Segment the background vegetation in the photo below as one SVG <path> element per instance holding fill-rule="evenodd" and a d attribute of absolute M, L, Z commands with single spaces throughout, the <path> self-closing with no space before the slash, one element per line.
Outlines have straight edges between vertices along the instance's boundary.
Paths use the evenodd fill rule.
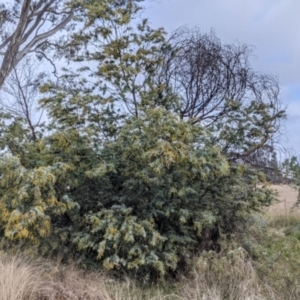
<path fill-rule="evenodd" d="M 80 268 L 93 269 L 87 276 L 82 270 L 70 271 L 80 289 L 73 288 L 72 278 L 64 275 L 66 285 L 58 288 L 59 282 L 53 282 L 46 292 L 42 280 L 51 281 L 42 266 L 45 262 L 41 261 L 37 267 L 3 256 L 4 268 L 28 272 L 31 284 L 25 282 L 18 299 L 34 297 L 54 299 L 104 299 L 128 297 L 164 297 L 190 299 L 247 299 L 275 299 L 288 289 L 287 299 L 298 298 L 298 220 L 283 224 L 272 218 L 272 228 L 263 213 L 276 199 L 276 194 L 267 182 L 299 184 L 299 164 L 296 158 L 288 159 L 282 163 L 277 159 L 276 143 L 285 114 L 279 95 L 279 84 L 273 75 L 256 73 L 249 63 L 250 47 L 223 44 L 213 33 L 202 34 L 196 29 L 180 29 L 168 36 L 162 28 L 152 29 L 142 17 L 140 1 L 95 0 L 91 1 L 23 1 L 0 6 L 0 54 L 3 58 L 0 70 L 1 105 L 0 144 L 2 150 L 0 161 L 0 195 L 1 249 L 50 258 L 60 257 L 64 264 L 70 259 L 77 262 Z M 114 280 L 135 279 L 138 283 L 165 282 L 175 291 L 173 297 L 167 290 L 145 289 L 120 281 L 118 287 L 126 297 L 109 285 L 100 282 L 113 275 Z M 53 66 L 53 76 L 37 74 L 33 62 L 37 59 Z M 68 67 L 57 70 L 58 58 Z M 34 274 L 40 274 L 41 280 L 32 285 Z M 95 269 L 110 271 L 100 276 Z M 89 288 L 84 281 L 85 276 L 92 283 Z M 42 35 L 39 28 L 49 26 Z M 180 283 L 183 295 L 176 290 Z"/>

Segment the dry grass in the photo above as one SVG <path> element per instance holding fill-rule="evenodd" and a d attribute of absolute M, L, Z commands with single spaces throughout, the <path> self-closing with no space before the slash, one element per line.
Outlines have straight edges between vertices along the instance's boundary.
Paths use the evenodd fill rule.
<path fill-rule="evenodd" d="M 18 256 L 11 257 L 7 255 L 0 255 L 0 282 L 1 286 L 0 295 L 0 300 L 144 300 L 200 300 L 237 299 L 241 300 L 270 299 L 276 299 L 271 297 L 266 298 L 258 282 L 254 271 L 250 263 L 245 261 L 243 256 L 237 255 L 240 259 L 234 260 L 223 260 L 219 261 L 219 257 L 209 261 L 215 264 L 210 266 L 201 263 L 201 256 L 199 259 L 195 258 L 195 262 L 197 266 L 197 270 L 188 278 L 183 279 L 176 291 L 173 286 L 174 292 L 166 294 L 162 289 L 156 286 L 145 288 L 138 287 L 134 282 L 129 280 L 121 282 L 110 279 L 99 272 L 85 272 L 77 268 L 74 264 L 66 266 L 58 262 L 40 260 L 36 261 L 30 260 L 24 256 Z M 220 270 L 226 272 L 221 274 Z"/>
<path fill-rule="evenodd" d="M 41 260 L 33 260 L 21 255 L 10 256 L 5 254 L 0 254 L 0 299 L 3 300 L 133 300 L 150 299 L 154 300 L 173 299 L 180 299 L 175 295 L 171 294 L 167 295 L 159 288 L 155 286 L 145 289 L 138 287 L 134 282 L 129 280 L 121 282 L 113 280 L 100 272 L 91 271 L 86 272 L 77 268 L 75 264 L 67 265 L 57 262 Z"/>
<path fill-rule="evenodd" d="M 278 192 L 279 203 L 275 204 L 268 209 L 268 214 L 272 215 L 273 216 L 286 216 L 290 214 L 295 214 L 299 216 L 300 216 L 300 210 L 297 210 L 291 213 L 291 209 L 296 202 L 297 200 L 298 191 L 294 187 L 287 185 L 273 185 L 270 187 Z"/>
<path fill-rule="evenodd" d="M 40 279 L 40 268 L 31 261 L 25 260 L 24 257 L 17 256 L 11 257 L 7 255 L 1 255 L 0 264 L 0 290 L 1 300 L 9 300 L 38 299 L 36 296 L 42 287 L 43 283 Z"/>
<path fill-rule="evenodd" d="M 293 226 L 300 223 L 300 208 L 292 209 L 297 200 L 298 190 L 291 186 L 287 185 L 273 185 L 270 187 L 278 192 L 278 196 L 279 202 L 268 208 L 266 212 L 267 217 L 270 222 L 270 225 L 276 225 L 280 226 L 285 227 Z"/>
<path fill-rule="evenodd" d="M 247 257 L 245 250 L 239 248 L 226 254 L 226 255 L 215 254 L 211 256 L 195 258 L 195 269 L 192 277 L 185 280 L 185 283 L 180 291 L 181 299 L 192 300 L 221 300 L 225 299 L 236 300 L 272 300 L 278 299 L 275 295 L 274 291 L 258 279 L 256 272 L 251 262 Z"/>
<path fill-rule="evenodd" d="M 180 292 L 182 299 L 191 300 L 221 300 L 225 299 L 238 300 L 244 299 L 253 300 L 258 300 L 275 299 L 277 298 L 266 297 L 265 293 L 262 289 L 257 280 L 253 275 L 255 275 L 255 273 L 248 264 L 249 269 L 244 275 L 242 279 L 233 274 L 230 278 L 219 279 L 218 281 L 212 282 L 213 277 L 210 273 L 211 279 L 207 279 L 206 275 L 199 272 L 195 273 L 193 280 L 188 281 L 186 285 L 183 286 Z M 243 264 L 239 267 L 243 268 Z"/>
<path fill-rule="evenodd" d="M 33 260 L 21 255 L 11 256 L 0 253 L 0 300 L 144 300 L 213 300 L 230 299 L 235 300 L 299 299 L 300 291 L 296 293 L 293 288 L 288 294 L 286 289 L 278 289 L 273 283 L 272 288 L 265 283 L 269 280 L 263 282 L 259 279 L 251 261 L 243 249 L 239 248 L 226 254 L 214 254 L 210 257 L 203 255 L 194 258 L 194 269 L 188 276 L 184 278 L 175 286 L 169 284 L 157 286 L 138 286 L 133 280 L 117 281 L 100 272 L 82 270 L 74 264 L 66 265 L 58 261 Z M 290 186 L 282 185 L 271 186 L 278 191 L 280 202 L 269 208 L 267 214 L 271 226 L 285 227 L 300 223 L 300 210 L 290 211 L 297 198 L 297 191 Z M 298 290 L 300 286 L 297 282 L 293 284 Z"/>
<path fill-rule="evenodd" d="M 92 271 L 87 272 L 79 269 L 74 264 L 72 265 L 66 266 L 58 262 L 52 270 L 47 273 L 47 278 L 48 288 L 43 290 L 41 295 L 43 295 L 45 300 L 138 300 L 147 299 L 151 300 L 176 299 L 174 295 L 167 295 L 157 286 L 142 288 L 136 285 L 134 281 L 129 279 L 122 281 L 115 280 L 100 272 Z"/>

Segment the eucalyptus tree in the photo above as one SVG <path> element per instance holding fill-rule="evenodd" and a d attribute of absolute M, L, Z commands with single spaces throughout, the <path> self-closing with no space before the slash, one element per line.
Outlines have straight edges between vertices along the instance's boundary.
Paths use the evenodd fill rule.
<path fill-rule="evenodd" d="M 65 28 L 66 25 L 70 23 L 74 16 L 74 6 L 72 6 L 70 1 L 63 1 L 51 0 L 47 1 L 39 0 L 36 1 L 32 0 L 15 0 L 10 4 L 1 3 L 0 8 L 0 53 L 2 60 L 0 70 L 0 91 L 5 80 L 16 66 L 21 62 L 23 58 L 31 53 L 36 53 L 41 56 L 46 56 L 46 49 L 49 45 L 49 38 L 53 37 L 58 32 Z"/>

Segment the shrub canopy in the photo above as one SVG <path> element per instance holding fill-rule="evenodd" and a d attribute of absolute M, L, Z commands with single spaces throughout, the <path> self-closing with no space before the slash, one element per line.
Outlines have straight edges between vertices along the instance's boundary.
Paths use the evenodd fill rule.
<path fill-rule="evenodd" d="M 48 121 L 34 128 L 34 139 L 26 120 L 4 112 L 1 113 L 0 203 L 1 247 L 18 247 L 46 255 L 60 253 L 81 259 L 83 263 L 100 263 L 105 269 L 120 269 L 132 273 L 163 275 L 174 271 L 188 263 L 194 253 L 206 249 L 220 249 L 219 238 L 245 229 L 251 212 L 271 203 L 274 196 L 271 191 L 264 187 L 258 188 L 256 184 L 264 182 L 264 177 L 258 170 L 246 165 L 244 158 L 263 147 L 271 138 L 284 114 L 276 98 L 265 105 L 259 94 L 252 102 L 242 97 L 250 95 L 243 92 L 239 99 L 229 99 L 227 93 L 214 110 L 223 109 L 216 120 L 211 119 L 209 124 L 197 116 L 182 115 L 183 94 L 161 80 L 173 80 L 169 73 L 163 78 L 161 72 L 173 50 L 177 51 L 166 39 L 162 29 L 152 30 L 144 19 L 134 29 L 131 21 L 139 9 L 130 2 L 110 7 L 109 14 L 104 16 L 101 7 L 90 5 L 86 29 L 72 37 L 61 51 L 67 59 L 88 64 L 74 73 L 67 69 L 59 82 L 50 82 L 40 88 L 45 94 L 39 105 L 47 112 Z M 96 70 L 89 67 L 91 61 L 96 62 Z M 74 50 L 72 55 L 63 49 Z"/>

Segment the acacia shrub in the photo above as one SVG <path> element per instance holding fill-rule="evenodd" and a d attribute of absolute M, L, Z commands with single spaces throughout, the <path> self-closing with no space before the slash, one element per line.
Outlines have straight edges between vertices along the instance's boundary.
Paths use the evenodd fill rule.
<path fill-rule="evenodd" d="M 162 275 L 177 270 L 179 266 L 185 265 L 196 251 L 204 248 L 217 246 L 220 234 L 232 233 L 243 225 L 252 211 L 270 203 L 273 197 L 272 193 L 265 188 L 256 189 L 256 183 L 263 178 L 245 167 L 229 163 L 213 143 L 213 135 L 205 128 L 200 125 L 192 125 L 179 119 L 177 115 L 169 112 L 162 108 L 156 108 L 145 111 L 137 118 L 130 119 L 115 140 L 106 143 L 103 147 L 98 165 L 86 172 L 86 176 L 98 180 L 99 204 L 93 209 L 86 213 L 80 230 L 75 233 L 73 241 L 86 256 L 101 261 L 106 269 L 122 268 L 129 272 L 144 272 Z"/>

